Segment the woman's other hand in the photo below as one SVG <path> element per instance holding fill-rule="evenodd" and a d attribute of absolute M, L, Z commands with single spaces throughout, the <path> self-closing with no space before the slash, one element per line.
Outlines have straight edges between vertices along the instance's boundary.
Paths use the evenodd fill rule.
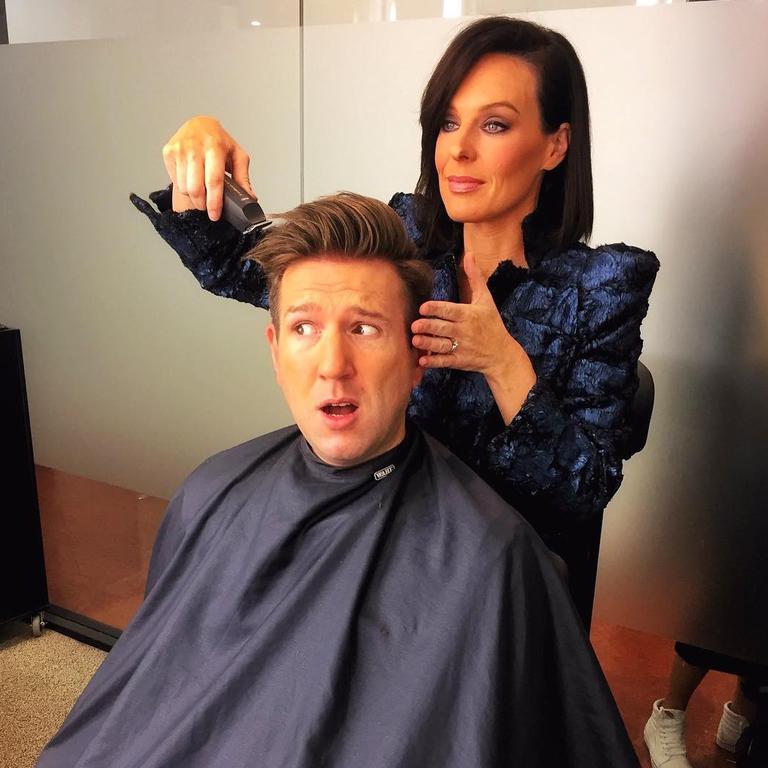
<path fill-rule="evenodd" d="M 464 254 L 463 266 L 469 288 L 469 303 L 457 303 L 441 301 L 428 301 L 420 307 L 421 317 L 412 323 L 413 346 L 427 354 L 420 356 L 419 363 L 424 368 L 452 368 L 483 373 L 486 378 L 505 421 L 509 423 L 519 410 L 536 380 L 536 375 L 526 352 L 507 330 L 489 291 L 484 277 L 470 254 Z"/>
<path fill-rule="evenodd" d="M 422 317 L 413 322 L 412 326 L 414 347 L 429 354 L 420 357 L 420 365 L 425 368 L 444 367 L 480 372 L 486 375 L 496 375 L 509 361 L 525 353 L 506 328 L 491 295 L 486 282 L 470 253 L 463 257 L 463 266 L 469 289 L 469 303 L 458 303 L 443 301 L 428 301 L 419 308 Z"/>
<path fill-rule="evenodd" d="M 207 210 L 209 218 L 214 222 L 220 218 L 223 205 L 223 179 L 225 171 L 229 171 L 235 181 L 254 195 L 249 179 L 250 156 L 226 131 L 215 117 L 198 116 L 186 121 L 169 140 L 162 150 L 165 166 L 173 185 L 172 207 L 175 212 L 192 209 Z"/>

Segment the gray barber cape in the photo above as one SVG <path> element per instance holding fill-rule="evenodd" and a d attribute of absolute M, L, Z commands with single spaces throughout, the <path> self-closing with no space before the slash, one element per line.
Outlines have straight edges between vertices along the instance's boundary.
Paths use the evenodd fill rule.
<path fill-rule="evenodd" d="M 39 760 L 38 768 L 373 768 L 620 767 L 638 765 L 612 697 L 549 552 L 529 525 L 461 461 L 410 424 L 405 442 L 387 454 L 354 468 L 332 468 L 317 459 L 296 427 L 280 430 L 211 457 L 190 476 L 168 506 L 152 556 L 145 601 Z"/>

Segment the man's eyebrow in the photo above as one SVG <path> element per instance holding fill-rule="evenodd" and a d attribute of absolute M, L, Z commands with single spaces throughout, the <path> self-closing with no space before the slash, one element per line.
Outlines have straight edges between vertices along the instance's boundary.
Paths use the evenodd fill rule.
<path fill-rule="evenodd" d="M 388 323 L 390 318 L 386 315 L 380 312 L 360 306 L 354 306 L 349 308 L 350 309 L 350 313 L 364 318 L 376 320 L 384 323 Z"/>

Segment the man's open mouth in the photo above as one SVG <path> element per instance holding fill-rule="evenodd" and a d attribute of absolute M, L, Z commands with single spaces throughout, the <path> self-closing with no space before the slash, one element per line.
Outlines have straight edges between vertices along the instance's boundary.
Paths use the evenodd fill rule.
<path fill-rule="evenodd" d="M 326 415 L 340 417 L 349 415 L 353 413 L 357 410 L 358 406 L 356 403 L 349 401 L 334 401 L 323 404 L 320 408 Z"/>

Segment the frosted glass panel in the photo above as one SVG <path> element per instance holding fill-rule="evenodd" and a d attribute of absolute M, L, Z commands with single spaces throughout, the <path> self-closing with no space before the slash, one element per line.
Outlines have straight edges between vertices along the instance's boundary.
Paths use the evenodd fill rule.
<path fill-rule="evenodd" d="M 275 2 L 271 0 L 143 0 L 5 0 L 10 43 L 21 43 L 95 39 L 112 39 L 153 36 L 169 39 L 181 39 L 191 35 L 203 35 L 234 32 L 262 27 L 298 26 L 299 20 L 299 2 Z"/>
<path fill-rule="evenodd" d="M 657 382 L 656 406 L 647 449 L 625 465 L 625 484 L 607 510 L 595 614 L 606 621 L 644 629 L 745 657 L 768 661 L 768 594 L 759 546 L 768 536 L 768 518 L 764 513 L 768 473 L 768 217 L 768 151 L 761 132 L 768 116 L 768 70 L 764 66 L 764 30 L 768 28 L 768 4 L 745 2 L 549 11 L 526 16 L 566 34 L 582 57 L 589 85 L 593 120 L 596 221 L 593 243 L 624 241 L 656 251 L 662 264 L 644 329 L 645 359 Z M 426 19 L 393 23 L 321 24 L 305 29 L 305 186 L 307 198 L 346 187 L 388 199 L 393 192 L 413 190 L 419 166 L 418 100 L 435 62 L 464 20 Z M 305 3 L 307 16 L 321 3 Z"/>
<path fill-rule="evenodd" d="M 686 0 L 330 0 L 304 0 L 304 23 L 309 24 L 322 24 L 388 22 L 427 18 L 455 19 L 477 15 L 500 14 L 513 14 L 560 9 L 608 6 L 669 4 Z"/>
<path fill-rule="evenodd" d="M 204 293 L 127 197 L 131 191 L 145 194 L 167 183 L 160 148 L 184 118 L 201 113 L 215 113 L 255 156 L 251 168 L 269 210 L 284 210 L 300 202 L 299 29 L 269 28 L 180 40 L 101 41 L 0 46 L 2 166 L 0 170 L 0 321 L 22 330 L 36 462 L 73 474 L 167 499 L 194 465 L 214 452 L 290 422 L 275 384 L 263 335 L 267 313 Z"/>

